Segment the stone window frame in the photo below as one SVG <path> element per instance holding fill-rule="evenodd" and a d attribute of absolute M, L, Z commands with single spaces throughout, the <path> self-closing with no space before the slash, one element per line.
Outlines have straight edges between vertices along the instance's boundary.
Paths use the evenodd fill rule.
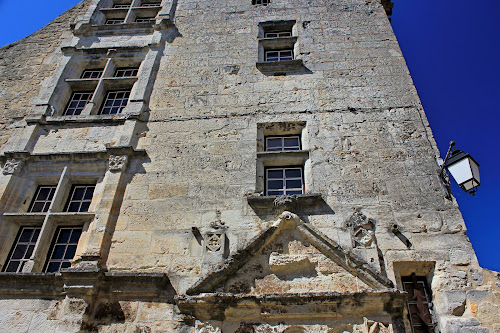
<path fill-rule="evenodd" d="M 392 269 L 398 290 L 404 290 L 403 281 L 414 275 L 423 281 L 426 287 L 427 292 L 430 297 L 429 308 L 432 324 L 435 328 L 435 312 L 433 300 L 432 282 L 436 265 L 436 261 L 402 261 L 396 260 L 392 262 Z M 409 317 L 408 303 L 406 307 L 407 316 L 405 316 L 404 320 L 407 332 L 414 332 Z"/>
<path fill-rule="evenodd" d="M 0 263 L 2 271 L 6 269 L 9 258 L 9 254 L 16 245 L 15 237 L 23 227 L 40 227 L 41 231 L 36 243 L 35 248 L 28 264 L 23 267 L 23 272 L 44 272 L 49 253 L 50 245 L 58 227 L 81 227 L 84 232 L 88 229 L 90 224 L 95 218 L 95 209 L 109 161 L 104 160 L 91 163 L 81 163 L 68 161 L 54 162 L 47 161 L 27 163 L 18 177 L 12 177 L 4 193 L 8 194 L 5 204 L 4 212 L 1 217 L 0 238 Z M 70 212 L 66 210 L 73 185 L 95 184 L 95 188 L 88 212 Z M 46 212 L 28 212 L 32 200 L 27 200 L 34 197 L 39 185 L 56 184 L 56 189 L 49 208 Z"/>
<path fill-rule="evenodd" d="M 144 47 L 120 49 L 107 49 L 83 50 L 70 47 L 63 49 L 65 59 L 55 73 L 49 80 L 35 102 L 34 112 L 26 118 L 28 123 L 38 122 L 85 121 L 121 121 L 129 118 L 140 117 L 147 108 L 147 100 L 151 92 L 151 75 L 157 65 L 158 50 L 153 50 L 149 47 Z M 110 115 L 101 115 L 100 110 L 108 91 L 130 89 L 130 95 L 127 105 L 120 114 Z M 79 115 L 66 115 L 65 113 L 73 94 L 83 92 L 94 93 Z M 124 68 L 138 68 L 137 76 L 116 77 L 116 70 Z M 103 72 L 100 78 L 80 78 L 84 71 L 101 70 L 102 68 Z"/>
<path fill-rule="evenodd" d="M 290 122 L 279 122 L 257 123 L 257 142 L 256 193 L 262 193 L 265 197 L 266 189 L 266 170 L 269 168 L 301 167 L 303 172 L 303 193 L 300 195 L 306 195 L 312 187 L 311 167 L 309 156 L 309 149 L 307 137 L 307 129 L 306 122 L 302 121 L 294 121 Z M 266 151 L 265 141 L 266 137 L 279 137 L 282 136 L 299 136 L 301 149 L 297 150 L 271 151 Z"/>
<path fill-rule="evenodd" d="M 283 72 L 288 72 L 297 70 L 303 67 L 303 60 L 296 58 L 299 53 L 297 39 L 298 31 L 297 22 L 294 20 L 282 20 L 278 21 L 268 21 L 259 23 L 258 42 L 258 59 L 256 66 L 261 72 L 274 72 L 278 71 Z M 268 52 L 284 51 L 289 52 L 291 51 L 293 59 L 289 60 L 268 61 L 267 56 Z M 277 36 L 269 37 L 269 34 L 277 34 Z"/>

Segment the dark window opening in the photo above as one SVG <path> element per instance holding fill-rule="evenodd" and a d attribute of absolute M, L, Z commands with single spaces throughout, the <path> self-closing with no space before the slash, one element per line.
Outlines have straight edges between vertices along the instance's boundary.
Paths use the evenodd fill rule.
<path fill-rule="evenodd" d="M 259 5 L 266 6 L 272 2 L 269 0 L 252 0 L 252 5 Z"/>
<path fill-rule="evenodd" d="M 101 77 L 103 72 L 103 69 L 88 69 L 84 70 L 80 78 L 83 79 L 97 79 Z"/>
<path fill-rule="evenodd" d="M 93 194 L 96 185 L 73 185 L 71 191 L 66 207 L 65 212 L 87 212 L 91 203 Z"/>
<path fill-rule="evenodd" d="M 88 103 L 89 103 L 94 93 L 90 92 L 74 92 L 65 110 L 64 115 L 80 115 L 83 110 L 87 104 Z"/>
<path fill-rule="evenodd" d="M 74 257 L 80 236 L 82 232 L 82 227 L 58 227 L 53 239 L 45 267 L 45 272 L 50 273 L 59 272 L 62 268 L 67 268 L 71 266 L 71 261 Z"/>
<path fill-rule="evenodd" d="M 30 258 L 37 242 L 41 227 L 22 227 L 19 231 L 14 244 L 9 254 L 8 259 L 4 267 L 4 272 L 14 272 L 16 273 L 21 272 L 25 264 Z"/>
<path fill-rule="evenodd" d="M 265 174 L 266 196 L 292 195 L 299 195 L 304 193 L 303 171 L 302 167 L 282 167 L 276 168 L 267 168 Z"/>
<path fill-rule="evenodd" d="M 126 90 L 122 91 L 112 91 L 108 92 L 104 103 L 101 110 L 100 114 L 117 114 L 122 112 L 123 108 L 127 105 L 130 94 L 130 90 Z"/>
<path fill-rule="evenodd" d="M 49 208 L 54 195 L 56 189 L 56 185 L 40 185 L 37 189 L 34 197 L 30 205 L 28 212 L 47 212 Z"/>
<path fill-rule="evenodd" d="M 300 142 L 300 136 L 296 135 L 291 136 L 272 136 L 266 137 L 265 142 L 266 146 L 265 151 L 282 151 L 299 150 L 301 149 Z"/>
<path fill-rule="evenodd" d="M 432 307 L 432 296 L 425 277 L 413 275 L 406 277 L 402 277 L 403 288 L 408 294 L 408 299 L 407 304 L 409 320 L 413 333 L 433 333 L 435 325 L 432 321 L 431 311 Z"/>

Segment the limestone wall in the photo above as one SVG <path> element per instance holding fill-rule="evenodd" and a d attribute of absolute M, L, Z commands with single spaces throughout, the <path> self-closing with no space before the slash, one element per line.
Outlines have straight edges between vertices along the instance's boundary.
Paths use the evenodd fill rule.
<path fill-rule="evenodd" d="M 70 25 L 76 18 L 87 10 L 90 1 L 83 1 L 60 16 L 46 26 L 29 36 L 21 40 L 0 48 L 0 122 L 2 130 L 0 136 L 0 148 L 4 145 L 12 131 L 12 129 L 24 125 L 23 118 L 31 112 L 31 102 L 39 93 L 44 80 L 52 75 L 57 66 L 50 58 L 54 56 L 54 52 L 59 53 L 58 48 L 64 38 L 71 38 Z"/>

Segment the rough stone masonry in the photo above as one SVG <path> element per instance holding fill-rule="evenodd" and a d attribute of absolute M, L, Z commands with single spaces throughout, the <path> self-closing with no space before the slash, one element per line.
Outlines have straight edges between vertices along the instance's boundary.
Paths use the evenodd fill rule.
<path fill-rule="evenodd" d="M 438 176 L 440 155 L 388 18 L 394 5 L 389 1 L 368 0 L 84 0 L 35 34 L 0 49 L 0 213 L 0 332 L 327 332 L 331 333 L 412 332 L 500 332 L 500 274 L 480 268 L 466 233 L 466 227 L 455 200 L 446 199 Z"/>

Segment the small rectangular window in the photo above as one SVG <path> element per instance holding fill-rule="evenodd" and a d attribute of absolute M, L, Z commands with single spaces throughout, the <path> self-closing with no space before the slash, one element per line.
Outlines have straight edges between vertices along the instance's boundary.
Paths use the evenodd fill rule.
<path fill-rule="evenodd" d="M 74 93 L 73 93 L 69 102 L 65 110 L 64 115 L 80 115 L 83 110 L 88 102 L 90 102 L 91 98 L 92 98 L 93 94 L 92 92 L 76 92 Z"/>
<path fill-rule="evenodd" d="M 160 7 L 161 5 L 161 1 L 152 1 L 150 2 L 145 2 L 141 4 L 141 7 Z"/>
<path fill-rule="evenodd" d="M 66 207 L 65 211 L 70 212 L 87 212 L 91 203 L 93 194 L 96 185 L 73 185 L 71 191 Z"/>
<path fill-rule="evenodd" d="M 84 70 L 80 78 L 83 79 L 97 79 L 101 77 L 103 72 L 103 69 L 88 69 Z"/>
<path fill-rule="evenodd" d="M 40 185 L 37 189 L 34 197 L 30 205 L 29 212 L 47 212 L 49 208 L 54 195 L 56 189 L 56 185 Z"/>
<path fill-rule="evenodd" d="M 272 2 L 269 0 L 252 0 L 252 4 L 255 5 L 259 5 L 266 6 Z"/>
<path fill-rule="evenodd" d="M 45 272 L 49 273 L 58 272 L 63 268 L 67 268 L 71 266 L 71 261 L 74 257 L 80 236 L 82 232 L 82 227 L 58 227 L 54 236 L 46 265 Z"/>
<path fill-rule="evenodd" d="M 275 32 L 265 32 L 264 38 L 274 38 L 287 37 L 291 37 L 292 35 L 291 31 L 279 31 Z"/>
<path fill-rule="evenodd" d="M 130 8 L 131 5 L 129 4 L 117 4 L 113 5 L 113 8 L 118 9 L 126 8 Z"/>
<path fill-rule="evenodd" d="M 138 68 L 118 68 L 115 72 L 114 78 L 115 77 L 136 77 L 138 73 Z"/>
<path fill-rule="evenodd" d="M 432 298 L 425 277 L 413 275 L 412 276 L 402 277 L 403 288 L 408 294 L 408 299 L 407 304 L 410 324 L 412 328 L 413 333 L 429 333 L 434 332 L 435 325 L 433 324 L 430 310 L 432 307 Z"/>
<path fill-rule="evenodd" d="M 266 146 L 265 151 L 283 151 L 296 150 L 300 150 L 300 136 L 295 135 L 293 136 L 272 136 L 266 137 Z"/>
<path fill-rule="evenodd" d="M 294 195 L 303 194 L 303 171 L 301 167 L 282 167 L 278 168 L 270 168 L 266 169 L 266 196 L 290 195 Z"/>
<path fill-rule="evenodd" d="M 127 105 L 130 94 L 130 90 L 126 90 L 122 91 L 112 91 L 108 92 L 104 103 L 100 114 L 116 114 L 121 113 L 122 109 Z"/>
<path fill-rule="evenodd" d="M 115 25 L 124 23 L 124 19 L 109 19 L 107 20 L 106 20 L 105 24 L 108 25 Z"/>
<path fill-rule="evenodd" d="M 6 272 L 13 272 L 17 273 L 22 271 L 22 269 L 25 264 L 30 258 L 37 242 L 41 227 L 22 227 L 19 231 L 14 244 L 9 255 L 3 271 Z"/>
<path fill-rule="evenodd" d="M 137 23 L 155 23 L 156 21 L 157 20 L 153 17 L 145 17 L 141 18 L 136 18 L 135 21 Z"/>
<path fill-rule="evenodd" d="M 265 61 L 268 62 L 273 62 L 284 61 L 293 60 L 293 50 L 273 50 L 271 51 L 266 51 L 265 54 Z"/>

